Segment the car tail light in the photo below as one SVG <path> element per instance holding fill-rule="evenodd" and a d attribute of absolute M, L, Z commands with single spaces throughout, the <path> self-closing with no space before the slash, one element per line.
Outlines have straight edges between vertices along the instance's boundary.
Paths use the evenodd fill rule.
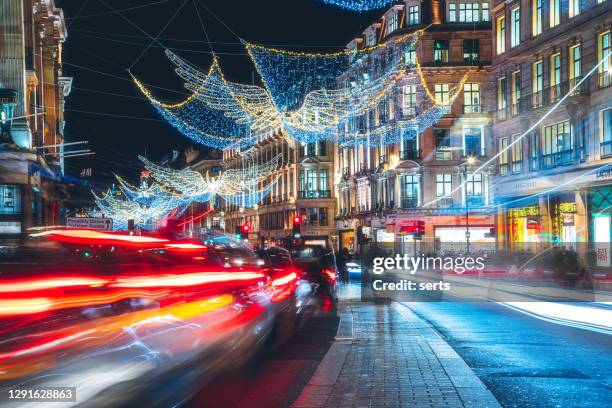
<path fill-rule="evenodd" d="M 336 279 L 336 272 L 334 269 L 330 269 L 327 268 L 323 269 L 323 273 L 328 280 L 332 283 L 335 283 Z"/>

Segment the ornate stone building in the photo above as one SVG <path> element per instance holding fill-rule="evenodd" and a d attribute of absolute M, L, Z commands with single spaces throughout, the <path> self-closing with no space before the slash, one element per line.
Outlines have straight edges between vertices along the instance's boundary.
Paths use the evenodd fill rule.
<path fill-rule="evenodd" d="M 62 77 L 62 46 L 67 34 L 62 11 L 55 7 L 54 0 L 5 0 L 0 3 L 0 87 L 2 96 L 0 105 L 3 134 L 0 149 L 0 240 L 16 240 L 31 226 L 60 224 L 61 207 L 66 195 L 61 179 L 63 168 L 62 150 L 64 119 L 64 99 L 70 91 L 71 78 Z"/>
<path fill-rule="evenodd" d="M 492 10 L 494 25 L 494 51 L 492 77 L 497 102 L 493 128 L 496 148 L 500 154 L 498 162 L 498 179 L 495 185 L 495 195 L 504 206 L 498 212 L 499 245 L 508 248 L 537 250 L 555 243 L 574 247 L 581 252 L 594 252 L 593 243 L 599 241 L 603 246 L 601 263 L 610 266 L 610 237 L 612 213 L 612 174 L 607 170 L 612 163 L 612 91 L 611 48 L 612 2 L 595 0 L 562 2 L 558 0 L 515 0 L 511 1 L 495 1 Z M 593 74 L 588 79 L 582 79 L 594 68 Z"/>

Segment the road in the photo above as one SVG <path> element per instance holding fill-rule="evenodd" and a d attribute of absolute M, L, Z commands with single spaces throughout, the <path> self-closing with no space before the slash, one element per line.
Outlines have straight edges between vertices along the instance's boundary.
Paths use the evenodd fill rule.
<path fill-rule="evenodd" d="M 407 304 L 413 311 L 433 325 L 476 373 L 504 407 L 602 407 L 609 404 L 612 396 L 612 336 L 602 333 L 545 321 L 492 302 L 422 302 Z"/>
<path fill-rule="evenodd" d="M 310 318 L 294 337 L 278 349 L 260 356 L 248 366 L 226 373 L 200 389 L 193 399 L 185 405 L 190 408 L 241 408 L 275 408 L 288 407 L 298 396 L 316 369 L 334 340 L 339 320 L 336 311 L 320 312 Z"/>

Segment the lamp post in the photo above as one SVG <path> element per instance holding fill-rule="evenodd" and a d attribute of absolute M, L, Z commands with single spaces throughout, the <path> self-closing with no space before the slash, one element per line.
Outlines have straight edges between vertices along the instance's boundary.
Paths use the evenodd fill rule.
<path fill-rule="evenodd" d="M 464 187 L 465 195 L 465 206 L 466 226 L 466 230 L 465 234 L 466 240 L 466 254 L 469 254 L 470 250 L 470 242 L 469 219 L 469 202 L 467 185 L 468 181 L 468 166 L 473 165 L 475 161 L 474 157 L 469 156 L 464 164 L 464 171 L 465 189 Z"/>

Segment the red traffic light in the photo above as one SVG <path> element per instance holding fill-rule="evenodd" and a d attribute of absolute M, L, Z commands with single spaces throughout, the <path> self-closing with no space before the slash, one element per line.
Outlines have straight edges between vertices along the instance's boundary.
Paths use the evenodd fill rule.
<path fill-rule="evenodd" d="M 302 217 L 298 216 L 295 216 L 293 219 L 293 223 L 294 225 L 298 225 L 302 223 Z"/>
<path fill-rule="evenodd" d="M 248 232 L 250 228 L 248 224 L 244 224 L 242 227 L 242 231 L 247 232 Z"/>

